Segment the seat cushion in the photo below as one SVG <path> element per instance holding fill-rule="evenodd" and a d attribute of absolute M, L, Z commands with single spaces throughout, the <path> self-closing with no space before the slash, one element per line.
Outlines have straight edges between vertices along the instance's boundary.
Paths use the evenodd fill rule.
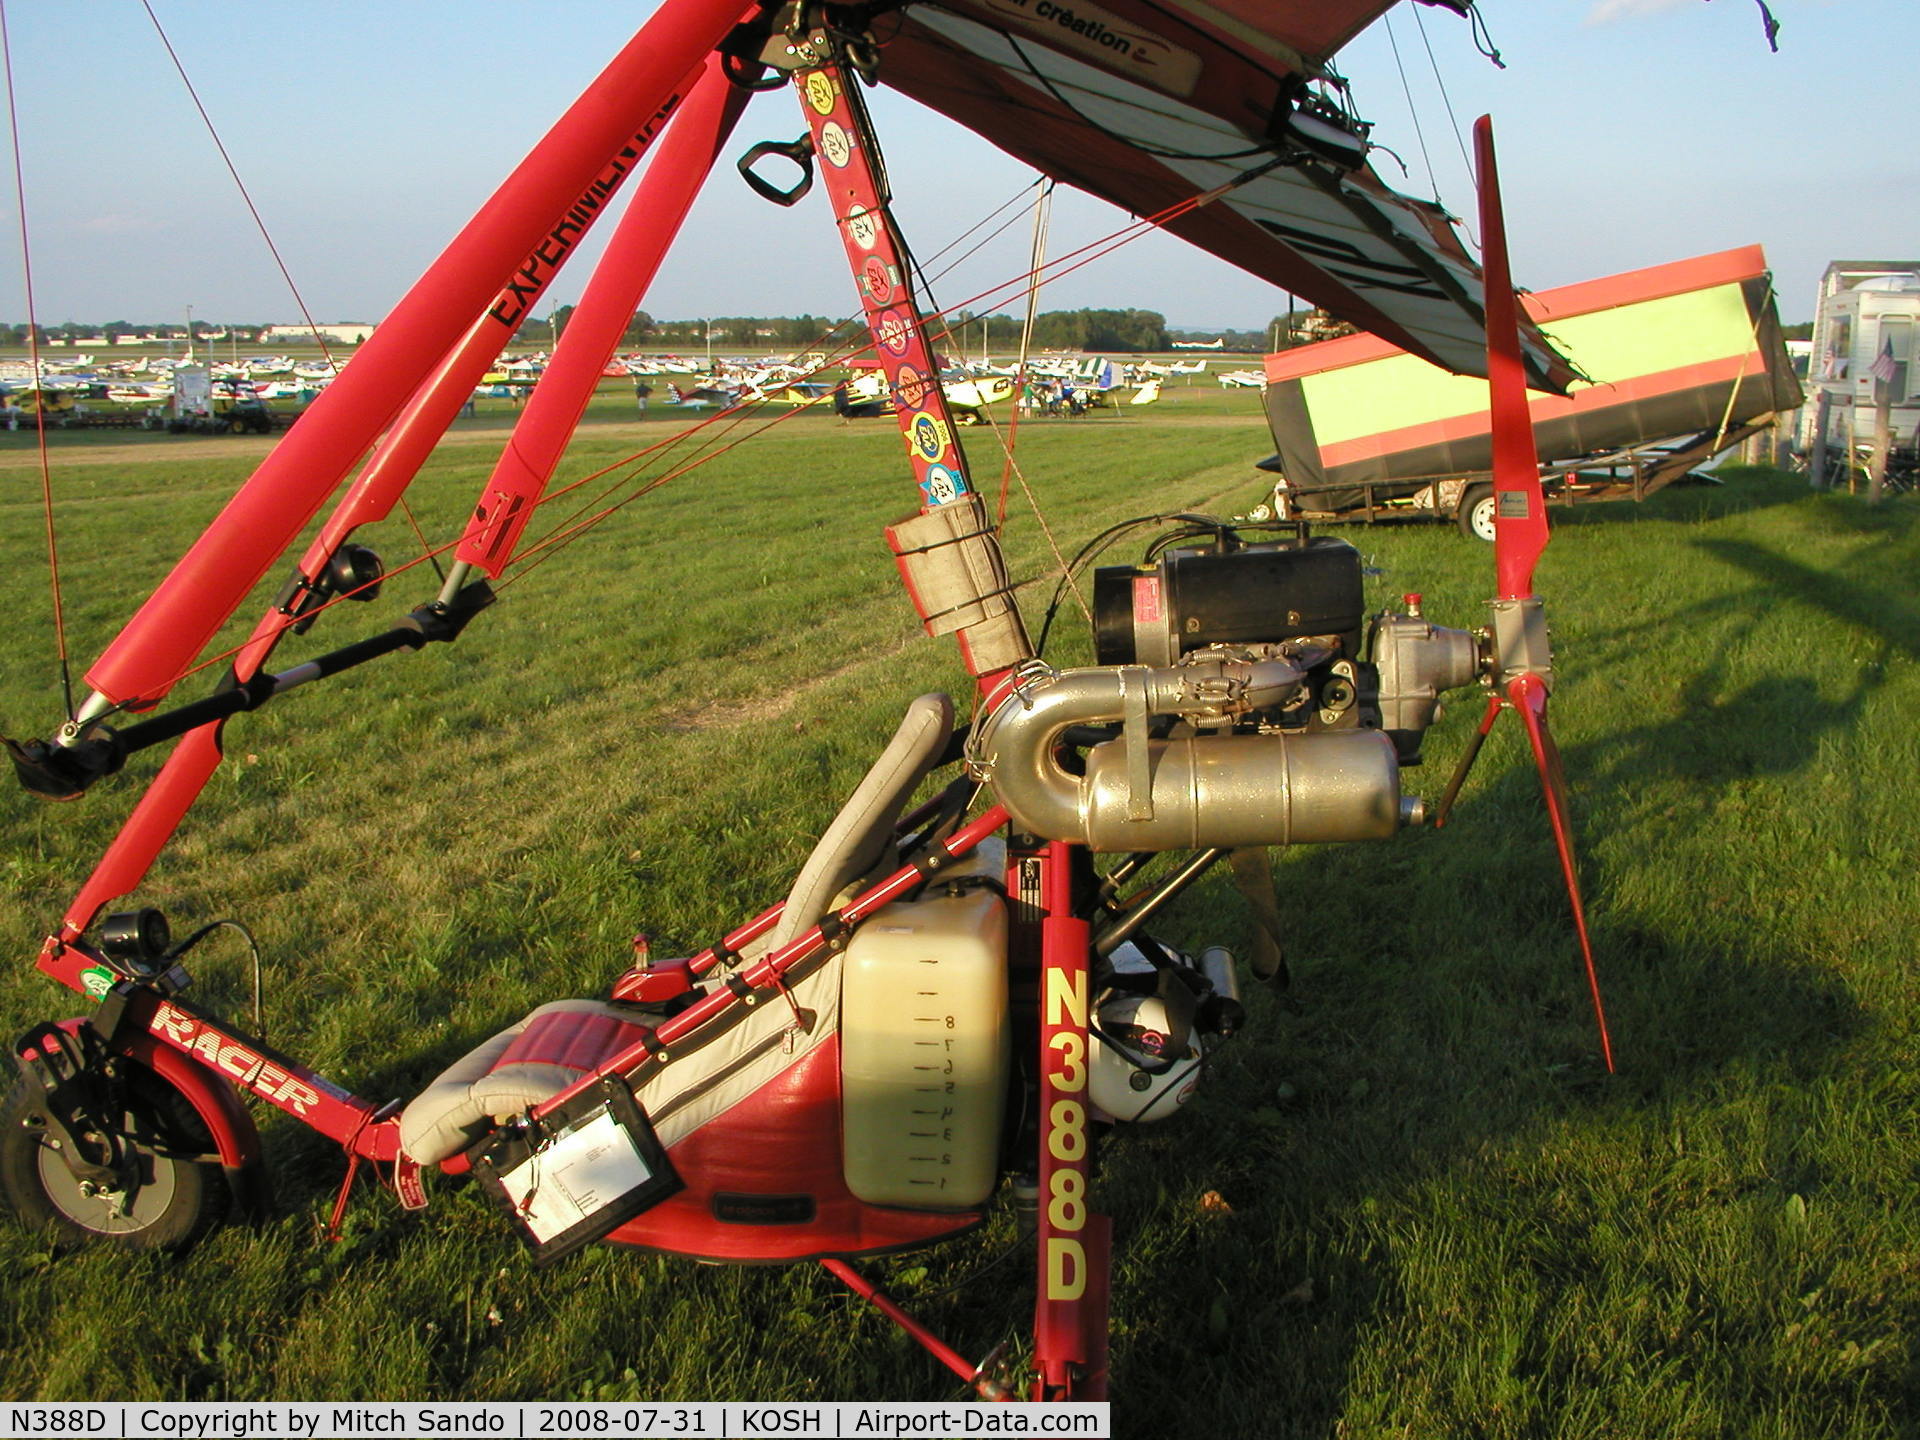
<path fill-rule="evenodd" d="M 639 1038 L 646 1028 L 642 1015 L 633 1008 L 577 998 L 548 1003 L 488 1040 L 450 1067 L 404 1108 L 398 1122 L 404 1151 L 420 1164 L 436 1164 L 469 1147 L 492 1127 L 556 1095 Z"/>

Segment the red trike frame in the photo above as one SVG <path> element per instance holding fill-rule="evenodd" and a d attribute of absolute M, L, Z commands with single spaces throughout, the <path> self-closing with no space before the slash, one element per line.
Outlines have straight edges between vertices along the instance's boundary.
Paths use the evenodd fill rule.
<path fill-rule="evenodd" d="M 337 655 L 271 676 L 264 667 L 339 548 L 360 525 L 383 518 L 597 213 L 650 149 L 656 153 L 476 508 L 438 606 L 454 609 L 507 563 L 625 327 L 739 116 L 747 92 L 727 74 L 744 63 L 721 52 L 744 12 L 723 0 L 668 0 L 479 212 L 265 461 L 90 671 L 94 695 L 68 731 L 75 737 L 111 714 L 153 709 L 364 453 L 373 454 L 299 563 L 301 578 L 261 619 L 232 663 L 232 690 L 254 697 L 235 711 L 367 657 Z M 1036 997 L 1040 1088 L 1033 1399 L 1101 1399 L 1106 1393 L 1107 1222 L 1089 1206 L 1087 1084 L 1089 923 L 1075 912 L 1076 850 L 1058 841 L 1016 848 L 1006 876 L 1013 915 L 1012 959 Z M 834 36 L 790 33 L 782 68 L 792 71 L 926 508 L 966 497 L 971 489 L 873 152 L 872 132 Z M 408 1205 L 424 1204 L 416 1169 L 400 1146 L 396 1105 L 367 1102 L 219 1019 L 121 972 L 95 1020 L 110 1047 L 151 1067 L 194 1105 L 232 1174 L 259 1172 L 259 1138 L 236 1093 L 243 1090 L 339 1142 L 350 1159 L 341 1205 L 363 1160 L 392 1166 L 393 1186 Z M 84 936 L 110 902 L 134 890 L 220 763 L 222 717 L 175 727 L 179 742 L 42 950 L 39 968 L 77 991 L 97 994 L 114 964 Z M 535 1112 L 560 1105 L 607 1072 L 627 1072 L 740 999 L 719 988 Z M 913 1321 L 836 1257 L 822 1262 L 982 1393 L 1009 1399 L 1009 1391 Z M 828 942 L 817 926 L 739 972 L 750 985 L 770 984 Z M 857 921 L 925 880 L 909 865 L 841 909 L 841 923 Z M 690 963 L 695 974 L 774 927 L 778 906 L 734 930 Z M 957 857 L 1008 822 L 997 806 L 957 832 L 946 848 Z M 961 641 L 986 709 L 1007 698 L 1004 667 L 978 663 Z"/>

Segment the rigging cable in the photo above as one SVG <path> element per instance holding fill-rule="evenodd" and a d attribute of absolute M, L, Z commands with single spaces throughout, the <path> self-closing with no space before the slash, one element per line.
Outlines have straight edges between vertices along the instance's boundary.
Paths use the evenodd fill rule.
<path fill-rule="evenodd" d="M 1421 7 L 1415 5 L 1413 12 L 1427 56 L 1455 138 L 1465 173 L 1471 178 L 1474 173 L 1474 165 L 1468 154 L 1460 124 L 1450 98 L 1450 93 L 1439 67 L 1429 36 L 1425 29 Z M 1469 228 L 1468 235 L 1475 248 L 1479 248 L 1479 241 Z"/>
<path fill-rule="evenodd" d="M 309 329 L 330 366 L 334 364 L 333 356 L 283 258 L 217 130 L 149 0 L 141 1 L 167 53 L 183 83 L 238 191 L 276 263 Z"/>
<path fill-rule="evenodd" d="M 260 234 L 282 275 L 307 327 L 333 374 L 337 376 L 342 366 L 335 359 L 326 337 L 321 331 L 215 125 L 149 0 L 142 0 L 142 4 L 182 82 Z M 400 509 L 423 547 L 429 543 L 406 497 L 399 497 Z"/>
<path fill-rule="evenodd" d="M 52 597 L 53 618 L 65 715 L 71 720 L 75 717 L 71 670 L 65 628 L 46 431 L 46 392 L 41 368 L 38 327 L 15 90 L 4 0 L 0 0 L 0 64 L 4 65 L 26 303 L 29 358 L 35 401 L 35 422 Z"/>
<path fill-rule="evenodd" d="M 1424 131 L 1391 23 L 1391 14 L 1382 15 L 1382 20 L 1403 88 L 1403 92 L 1429 178 L 1429 182 L 1435 203 L 1439 204 L 1440 196 L 1437 176 L 1425 138 Z"/>
<path fill-rule="evenodd" d="M 1054 183 L 1049 177 L 1035 204 L 1025 311 L 1014 378 L 1014 415 L 1010 423 L 998 503 L 997 524 L 1003 529 L 1006 521 L 1010 478 L 1015 465 L 1013 451 L 1026 394 L 1027 372 L 1037 312 L 1037 304 L 1049 235 Z"/>

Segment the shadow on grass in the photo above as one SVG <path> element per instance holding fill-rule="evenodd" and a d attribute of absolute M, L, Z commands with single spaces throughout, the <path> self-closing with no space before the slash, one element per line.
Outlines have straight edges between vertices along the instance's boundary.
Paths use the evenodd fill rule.
<path fill-rule="evenodd" d="M 1296 980 L 1287 998 L 1254 996 L 1255 1024 L 1226 1047 L 1191 1111 L 1159 1130 L 1111 1146 L 1105 1176 L 1117 1252 L 1115 1435 L 1146 1435 L 1168 1413 L 1202 1433 L 1307 1436 L 1371 1433 L 1354 1397 L 1365 1397 L 1380 1433 L 1421 1433 L 1396 1403 L 1396 1365 L 1424 1405 L 1470 1414 L 1475 1397 L 1449 1392 L 1436 1373 L 1466 1321 L 1407 1291 L 1439 1268 L 1469 1287 L 1500 1284 L 1470 1263 L 1436 1264 L 1436 1254 L 1497 1256 L 1519 1234 L 1560 1268 L 1572 1263 L 1593 1215 L 1579 1212 L 1619 1178 L 1587 1169 L 1632 1164 L 1594 1135 L 1663 1128 L 1662 1114 L 1744 1073 L 1754 1086 L 1792 1085 L 1829 1069 L 1867 1020 L 1846 987 L 1780 955 L 1726 953 L 1645 923 L 1600 921 L 1595 938 L 1621 1073 L 1605 1076 L 1536 782 L 1524 762 L 1471 791 L 1454 826 L 1379 848 L 1323 848 L 1288 857 L 1278 869 Z M 1547 1370 L 1566 1361 L 1530 1336 L 1520 1361 Z M 1651 763 L 1664 747 L 1651 734 L 1618 761 L 1627 768 Z M 1219 886 L 1210 898 L 1224 915 L 1234 903 Z"/>
<path fill-rule="evenodd" d="M 1752 576 L 1766 587 L 1767 598 L 1795 598 L 1877 639 L 1881 644 L 1910 658 L 1920 658 L 1920 607 L 1905 593 L 1864 586 L 1842 574 L 1816 569 L 1774 550 L 1745 541 L 1730 539 L 1706 539 L 1696 542 L 1696 548 Z"/>
<path fill-rule="evenodd" d="M 1804 477 L 1770 467 L 1725 467 L 1718 484 L 1681 483 L 1669 486 L 1642 501 L 1600 501 L 1549 508 L 1553 529 L 1640 523 L 1696 524 L 1803 502 L 1811 496 Z"/>
<path fill-rule="evenodd" d="M 1760 1095 L 1812 1091 L 1830 1082 L 1872 1021 L 1844 982 L 1776 938 L 1739 953 L 1630 908 L 1597 911 L 1594 938 L 1622 1073 L 1604 1076 L 1536 780 L 1507 721 L 1505 751 L 1491 751 L 1446 832 L 1406 835 L 1390 846 L 1327 848 L 1285 854 L 1278 869 L 1297 982 L 1288 1007 L 1264 998 L 1256 1031 L 1227 1046 L 1202 1096 L 1174 1128 L 1114 1148 L 1108 1176 L 1122 1256 L 1140 1254 L 1116 1288 L 1119 1386 L 1130 1416 L 1178 1413 L 1201 1429 L 1308 1436 L 1402 1431 L 1391 1371 L 1455 1347 L 1447 1316 L 1407 1280 L 1448 1243 L 1469 1254 L 1528 1235 L 1540 1269 L 1566 1269 L 1586 1248 L 1584 1205 L 1617 1201 L 1618 1175 L 1582 1173 L 1585 1165 L 1661 1170 L 1616 1132 L 1662 1134 L 1672 1113 L 1721 1103 L 1736 1090 L 1778 1167 L 1737 1183 L 1787 1197 L 1824 1183 Z M 1578 812 L 1587 796 L 1679 791 L 1712 808 L 1736 781 L 1792 775 L 1813 763 L 1824 737 L 1853 730 L 1887 678 L 1886 658 L 1920 653 L 1920 609 L 1909 600 L 1742 541 L 1714 539 L 1700 547 L 1761 583 L 1717 607 L 1739 622 L 1791 598 L 1859 630 L 1882 654 L 1831 700 L 1783 677 L 1730 689 L 1730 666 L 1713 663 L 1681 677 L 1674 716 L 1565 749 Z M 1524 1339 L 1516 1366 L 1548 1375 L 1569 1362 L 1544 1339 Z M 1220 886 L 1203 898 L 1218 929 L 1239 930 L 1233 898 Z M 1532 1193 L 1507 1211 L 1487 1172 Z M 1426 1404 L 1454 1402 L 1427 1373 L 1417 1377 Z M 1833 1389 L 1834 1414 L 1857 1415 L 1857 1398 Z M 1589 802 L 1630 826 L 1622 801 Z M 1116 1435 L 1145 1434 L 1116 1407 Z M 1742 904 L 1701 891 L 1702 909 Z M 1378 1413 L 1359 1415 L 1349 1401 L 1360 1394 Z M 1587 1137 L 1610 1130 L 1623 1153 Z"/>

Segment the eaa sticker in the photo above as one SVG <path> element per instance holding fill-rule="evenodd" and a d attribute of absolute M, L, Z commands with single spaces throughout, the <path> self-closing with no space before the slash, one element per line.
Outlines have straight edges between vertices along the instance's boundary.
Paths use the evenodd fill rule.
<path fill-rule="evenodd" d="M 890 310 L 882 313 L 874 319 L 871 327 L 876 341 L 884 351 L 896 356 L 906 356 L 910 345 L 912 332 L 904 316 L 897 311 Z"/>
<path fill-rule="evenodd" d="M 914 417 L 909 427 L 908 436 L 910 451 L 924 460 L 931 462 L 939 459 L 948 448 L 950 433 L 946 424 L 931 414 L 921 413 Z"/>
<path fill-rule="evenodd" d="M 893 268 L 881 256 L 873 255 L 864 260 L 861 273 L 863 286 L 874 304 L 885 305 L 892 301 L 897 284 L 897 275 Z"/>
<path fill-rule="evenodd" d="M 961 479 L 957 472 L 943 465 L 934 464 L 928 467 L 920 487 L 930 505 L 943 505 L 958 499 L 965 492 Z"/>
<path fill-rule="evenodd" d="M 894 384 L 898 403 L 910 410 L 919 410 L 925 403 L 932 388 L 927 378 L 911 365 L 901 365 Z"/>
<path fill-rule="evenodd" d="M 103 1000 L 115 982 L 116 977 L 113 971 L 104 966 L 94 966 L 83 970 L 79 977 L 84 993 L 96 1001 Z"/>
<path fill-rule="evenodd" d="M 849 161 L 853 145 L 846 131 L 837 122 L 829 121 L 820 130 L 819 145 L 823 157 L 835 168 L 843 168 Z"/>
<path fill-rule="evenodd" d="M 845 223 L 848 231 L 855 243 L 863 250 L 872 251 L 879 240 L 879 219 L 876 213 L 865 208 L 856 208 L 849 214 Z"/>
<path fill-rule="evenodd" d="M 824 72 L 815 71 L 808 74 L 804 83 L 806 99 L 815 112 L 823 116 L 831 114 L 835 106 L 837 95 L 832 81 Z"/>

